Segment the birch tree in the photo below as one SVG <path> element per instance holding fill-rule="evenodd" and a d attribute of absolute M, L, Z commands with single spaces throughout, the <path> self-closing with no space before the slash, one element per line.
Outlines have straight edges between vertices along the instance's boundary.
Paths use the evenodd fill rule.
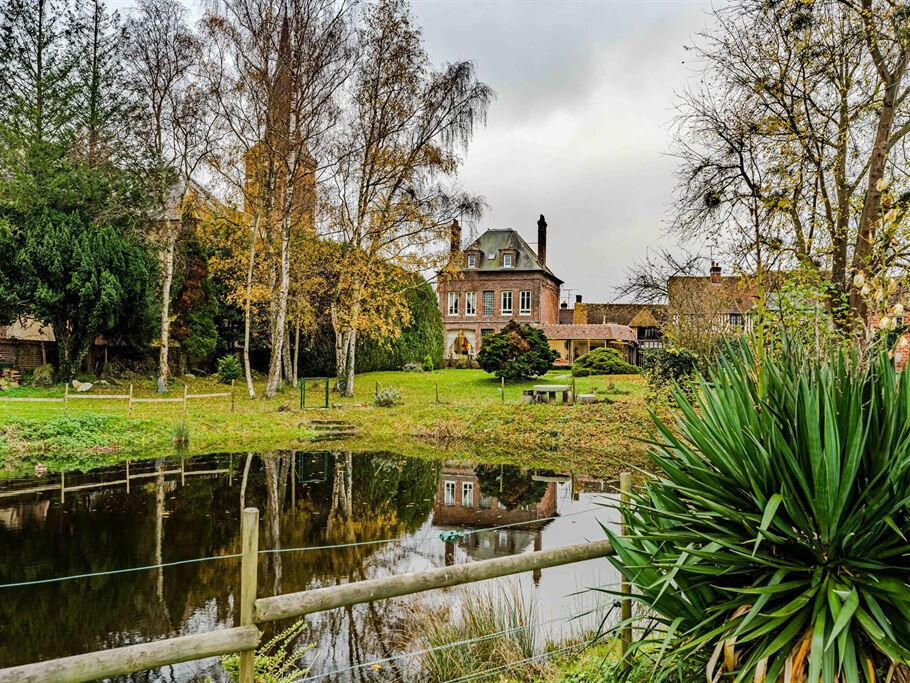
<path fill-rule="evenodd" d="M 338 387 L 344 396 L 353 396 L 356 341 L 364 305 L 384 268 L 391 262 L 413 272 L 429 266 L 440 255 L 432 249 L 448 236 L 449 227 L 455 218 L 478 218 L 483 201 L 451 186 L 461 161 L 458 153 L 466 149 L 476 125 L 483 122 L 494 92 L 477 78 L 472 62 L 463 61 L 432 70 L 407 3 L 402 0 L 382 0 L 366 9 L 359 37 L 360 56 L 345 109 L 348 115 L 338 146 L 338 164 L 333 179 L 334 204 L 331 225 L 342 245 L 342 265 L 330 312 L 335 333 Z"/>
<path fill-rule="evenodd" d="M 201 58 L 201 42 L 187 25 L 185 8 L 175 0 L 141 0 L 127 24 L 127 32 L 131 38 L 127 58 L 137 101 L 139 142 L 147 158 L 154 209 L 153 240 L 159 249 L 161 276 L 158 374 L 160 388 L 166 389 L 169 373 L 170 310 L 176 247 L 183 228 L 183 215 L 197 171 L 209 153 L 214 130 L 204 89 L 198 85 L 198 69 Z"/>
<path fill-rule="evenodd" d="M 337 117 L 336 94 L 347 78 L 352 64 L 350 3 L 345 0 L 239 0 L 214 6 L 205 19 L 206 34 L 210 41 L 210 76 L 224 140 L 214 167 L 233 195 L 240 198 L 249 230 L 246 288 L 244 360 L 249 395 L 254 396 L 249 356 L 253 290 L 258 261 L 265 262 L 270 296 L 269 309 L 270 362 L 265 396 L 274 396 L 283 380 L 294 381 L 289 345 L 288 312 L 294 246 L 301 231 L 315 233 L 315 186 L 321 170 L 317 161 Z"/>

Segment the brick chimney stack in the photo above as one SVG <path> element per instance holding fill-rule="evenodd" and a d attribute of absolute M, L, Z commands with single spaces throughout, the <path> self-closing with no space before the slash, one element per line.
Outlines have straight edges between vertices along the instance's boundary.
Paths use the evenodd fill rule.
<path fill-rule="evenodd" d="M 711 264 L 710 273 L 710 281 L 713 283 L 721 283 L 721 275 L 722 271 L 720 265 L 716 262 L 712 260 Z"/>
<path fill-rule="evenodd" d="M 541 214 L 537 223 L 538 231 L 537 252 L 538 260 L 542 266 L 546 266 L 547 223 L 546 222 L 543 214 Z"/>
<path fill-rule="evenodd" d="M 457 219 L 453 219 L 450 229 L 450 252 L 453 257 L 457 256 L 460 252 L 461 248 L 461 228 Z"/>

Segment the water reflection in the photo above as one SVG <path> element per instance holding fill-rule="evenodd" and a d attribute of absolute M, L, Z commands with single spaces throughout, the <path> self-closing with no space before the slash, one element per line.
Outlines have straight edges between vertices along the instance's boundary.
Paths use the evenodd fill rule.
<path fill-rule="evenodd" d="M 506 466 L 426 461 L 387 453 L 357 454 L 330 451 L 211 456 L 136 462 L 85 472 L 0 481 L 0 584 L 239 553 L 239 512 L 248 505 L 261 510 L 260 548 L 286 551 L 261 555 L 258 594 L 271 595 L 510 554 L 603 537 L 593 515 L 565 515 L 592 507 L 596 498 L 583 490 L 578 477 Z M 133 573 L 105 575 L 56 583 L 0 589 L 0 665 L 10 665 L 234 625 L 239 587 L 239 560 L 214 559 Z M 373 658 L 391 656 L 405 646 L 397 637 L 412 597 L 311 615 L 301 641 L 318 645 L 309 656 L 315 673 L 327 672 Z M 540 586 L 539 602 L 565 608 L 565 596 L 612 575 L 604 562 L 550 570 L 520 579 Z M 217 662 L 208 660 L 135 675 L 126 680 L 188 680 L 221 676 Z M 357 679 L 392 680 L 404 671 L 388 666 L 384 671 L 358 671 Z M 383 539 L 399 540 L 324 550 L 292 550 L 317 546 L 359 543 Z M 440 530 L 472 530 L 447 544 L 438 539 Z M 451 592 L 441 591 L 429 599 L 444 601 Z M 608 482 L 588 480 L 608 493 Z M 597 515 L 609 522 L 610 510 Z"/>

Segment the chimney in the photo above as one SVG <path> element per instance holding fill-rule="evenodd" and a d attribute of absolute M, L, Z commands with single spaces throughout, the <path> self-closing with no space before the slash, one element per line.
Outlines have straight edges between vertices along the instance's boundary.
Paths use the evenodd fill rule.
<path fill-rule="evenodd" d="M 710 281 L 713 283 L 721 283 L 721 274 L 722 270 L 719 264 L 712 260 L 711 264 L 710 273 Z"/>
<path fill-rule="evenodd" d="M 576 294 L 575 300 L 576 302 L 576 304 L 578 304 L 582 303 L 582 295 L 580 294 Z"/>
<path fill-rule="evenodd" d="M 541 265 L 546 266 L 546 250 L 547 228 L 547 224 L 543 214 L 541 214 L 537 223 L 538 229 L 537 256 Z"/>
<path fill-rule="evenodd" d="M 461 249 L 461 229 L 457 219 L 453 219 L 450 229 L 450 252 L 453 256 L 453 257 L 458 255 Z"/>

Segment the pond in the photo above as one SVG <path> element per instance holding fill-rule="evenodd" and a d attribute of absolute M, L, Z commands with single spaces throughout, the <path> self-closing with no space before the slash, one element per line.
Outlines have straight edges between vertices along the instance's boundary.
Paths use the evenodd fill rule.
<path fill-rule="evenodd" d="M 232 626 L 236 623 L 240 559 L 217 559 L 15 587 L 2 585 L 239 553 L 241 510 L 248 505 L 260 508 L 260 549 L 284 550 L 260 555 L 258 596 L 266 596 L 602 539 L 600 523 L 616 525 L 619 513 L 601 504 L 615 499 L 614 483 L 577 474 L 411 458 L 389 453 L 327 451 L 221 455 L 134 461 L 80 473 L 44 473 L 0 482 L 0 667 Z M 357 663 L 392 656 L 419 647 L 401 636 L 417 609 L 478 599 L 478 591 L 510 587 L 535 605 L 535 620 L 548 621 L 543 636 L 558 639 L 595 624 L 601 613 L 559 622 L 556 618 L 580 615 L 606 599 L 586 588 L 616 584 L 617 575 L 606 560 L 596 560 L 488 582 L 310 615 L 298 644 L 315 646 L 304 656 L 318 680 L 399 680 L 415 666 L 407 657 L 385 665 L 342 671 Z M 119 681 L 225 680 L 217 658 L 136 674 Z M 462 531 L 454 540 L 443 542 L 441 532 Z M 280 623 L 265 631 L 266 638 L 290 624 Z"/>

